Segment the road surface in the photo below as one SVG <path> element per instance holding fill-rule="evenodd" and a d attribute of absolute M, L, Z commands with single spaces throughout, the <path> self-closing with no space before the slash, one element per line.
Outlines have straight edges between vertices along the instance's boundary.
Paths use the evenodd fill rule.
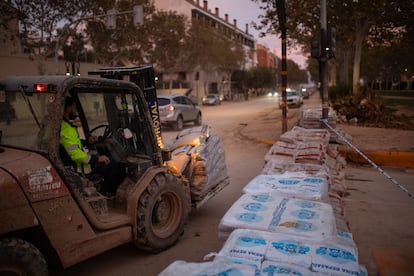
<path fill-rule="evenodd" d="M 131 244 L 121 246 L 58 273 L 60 275 L 98 275 L 102 276 L 157 275 L 166 267 L 175 260 L 183 260 L 191 262 L 201 262 L 206 255 L 212 252 L 218 252 L 223 245 L 223 241 L 219 239 L 217 230 L 220 220 L 233 202 L 240 197 L 242 188 L 255 176 L 260 172 L 264 162 L 264 156 L 270 146 L 263 143 L 259 143 L 248 137 L 243 136 L 242 129 L 251 124 L 255 124 L 273 111 L 281 115 L 281 111 L 277 109 L 277 98 L 260 97 L 238 102 L 224 102 L 218 106 L 202 106 L 203 118 L 203 123 L 213 126 L 211 131 L 220 135 L 225 148 L 228 173 L 230 177 L 230 184 L 219 194 L 197 210 L 193 210 L 191 214 L 183 235 L 175 246 L 165 251 L 155 255 L 138 250 Z M 177 132 L 166 130 L 163 135 L 165 143 L 174 138 Z M 276 132 L 280 132 L 282 126 L 281 121 L 273 126 Z M 292 109 L 291 116 L 298 111 Z"/>

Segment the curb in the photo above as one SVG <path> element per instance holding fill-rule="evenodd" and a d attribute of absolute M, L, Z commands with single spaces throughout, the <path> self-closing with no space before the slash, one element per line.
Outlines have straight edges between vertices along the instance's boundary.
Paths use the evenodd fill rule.
<path fill-rule="evenodd" d="M 365 155 L 375 163 L 378 165 L 383 166 L 410 168 L 414 169 L 414 152 L 400 152 L 378 151 L 371 151 L 369 152 L 364 152 Z M 347 161 L 355 162 L 356 163 L 369 164 L 369 162 L 356 152 L 349 150 L 339 150 L 340 154 L 345 157 Z M 264 139 L 255 139 L 256 142 L 266 144 L 271 146 L 276 143 L 276 141 Z"/>
<path fill-rule="evenodd" d="M 364 152 L 365 155 L 369 157 L 372 161 L 378 165 L 385 166 L 395 167 L 414 168 L 414 152 L 399 152 L 377 151 L 372 151 L 368 152 Z M 354 151 L 346 150 L 340 150 L 340 152 L 347 160 L 352 162 L 368 164 L 368 161 L 364 159 L 364 158 Z"/>

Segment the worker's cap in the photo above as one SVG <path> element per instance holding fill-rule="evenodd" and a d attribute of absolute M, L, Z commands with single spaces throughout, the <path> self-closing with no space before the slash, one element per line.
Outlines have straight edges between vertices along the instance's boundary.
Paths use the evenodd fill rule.
<path fill-rule="evenodd" d="M 70 97 L 66 97 L 64 105 L 64 108 L 66 108 L 73 105 L 75 102 L 74 98 Z"/>

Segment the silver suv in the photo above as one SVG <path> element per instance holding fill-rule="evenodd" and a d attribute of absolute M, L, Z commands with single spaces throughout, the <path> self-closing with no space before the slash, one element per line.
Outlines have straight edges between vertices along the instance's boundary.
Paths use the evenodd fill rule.
<path fill-rule="evenodd" d="M 161 124 L 168 125 L 172 127 L 176 130 L 182 130 L 185 122 L 194 122 L 195 125 L 202 125 L 202 114 L 200 109 L 198 105 L 192 102 L 187 96 L 179 94 L 173 94 L 169 95 L 160 95 L 157 97 L 158 101 Z"/>
<path fill-rule="evenodd" d="M 286 90 L 287 104 L 289 106 L 293 106 L 300 107 L 303 103 L 303 99 L 302 95 L 298 91 L 289 89 Z M 279 108 L 283 107 L 282 106 L 282 92 L 279 97 Z"/>

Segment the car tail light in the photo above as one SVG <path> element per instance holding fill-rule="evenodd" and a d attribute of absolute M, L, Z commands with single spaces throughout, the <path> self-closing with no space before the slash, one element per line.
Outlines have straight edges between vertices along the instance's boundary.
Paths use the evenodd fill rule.
<path fill-rule="evenodd" d="M 167 110 L 170 111 L 174 111 L 175 109 L 175 107 L 171 105 L 169 106 L 168 106 Z"/>

